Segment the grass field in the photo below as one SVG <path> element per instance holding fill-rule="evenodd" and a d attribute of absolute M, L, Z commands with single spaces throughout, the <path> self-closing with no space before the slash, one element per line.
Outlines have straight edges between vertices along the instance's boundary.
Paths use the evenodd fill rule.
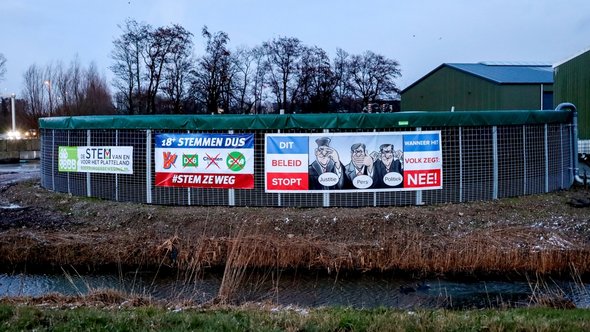
<path fill-rule="evenodd" d="M 568 310 L 541 308 L 494 310 L 455 311 L 443 310 L 400 310 L 386 309 L 356 310 L 345 308 L 316 309 L 274 308 L 255 308 L 241 307 L 237 308 L 181 309 L 154 307 L 122 308 L 115 306 L 107 308 L 101 308 L 66 306 L 41 306 L 2 304 L 0 308 L 0 330 L 5 331 L 212 331 L 586 331 L 590 330 L 590 311 L 581 309 Z"/>

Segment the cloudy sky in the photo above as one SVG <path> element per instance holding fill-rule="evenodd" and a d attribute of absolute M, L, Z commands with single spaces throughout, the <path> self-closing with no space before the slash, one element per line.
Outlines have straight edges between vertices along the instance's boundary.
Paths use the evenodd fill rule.
<path fill-rule="evenodd" d="M 118 26 L 129 17 L 156 27 L 178 23 L 194 34 L 195 54 L 202 54 L 204 41 L 199 33 L 205 24 L 211 32 L 224 31 L 230 36 L 230 47 L 244 46 L 252 47 L 277 37 L 297 37 L 304 45 L 320 47 L 333 56 L 338 47 L 354 55 L 369 50 L 400 62 L 402 75 L 397 84 L 403 89 L 444 62 L 514 61 L 558 63 L 590 47 L 590 0 L 488 0 L 484 1 L 464 0 L 354 0 L 153 0 L 52 0 L 0 0 L 0 51 L 7 59 L 7 72 L 4 80 L 0 82 L 0 95 L 22 92 L 22 75 L 31 64 L 46 66 L 52 62 L 61 61 L 67 66 L 76 56 L 85 67 L 92 61 L 109 82 L 113 77 L 110 71 L 112 42 L 122 33 Z"/>

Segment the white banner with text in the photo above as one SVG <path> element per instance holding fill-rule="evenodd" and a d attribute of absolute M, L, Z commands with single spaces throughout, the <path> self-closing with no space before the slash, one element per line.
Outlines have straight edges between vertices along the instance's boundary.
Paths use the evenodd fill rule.
<path fill-rule="evenodd" d="M 335 190 L 343 192 L 442 189 L 442 156 L 440 131 L 417 131 L 411 132 L 341 133 L 303 134 L 265 134 L 265 192 L 300 192 L 304 191 L 319 192 Z"/>

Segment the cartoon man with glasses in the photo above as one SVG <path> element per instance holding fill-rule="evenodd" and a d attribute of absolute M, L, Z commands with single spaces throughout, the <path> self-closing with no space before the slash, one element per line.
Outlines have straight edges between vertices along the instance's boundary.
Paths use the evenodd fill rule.
<path fill-rule="evenodd" d="M 403 166 L 402 162 L 403 158 L 403 152 L 400 150 L 394 150 L 394 144 L 382 144 L 379 149 L 380 151 L 380 158 L 375 161 L 374 166 L 375 170 L 374 174 L 375 188 L 398 188 L 403 186 Z"/>
<path fill-rule="evenodd" d="M 338 153 L 334 148 L 330 147 L 331 138 L 327 137 L 320 137 L 315 140 L 317 147 L 314 151 L 316 160 L 309 165 L 308 173 L 309 179 L 309 190 L 324 190 L 341 189 L 345 187 L 346 178 L 343 174 L 344 170 L 344 166 L 340 160 Z"/>

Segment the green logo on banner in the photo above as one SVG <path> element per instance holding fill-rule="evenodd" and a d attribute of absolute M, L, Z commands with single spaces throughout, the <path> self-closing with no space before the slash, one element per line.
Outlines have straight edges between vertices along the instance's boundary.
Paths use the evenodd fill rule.
<path fill-rule="evenodd" d="M 58 151 L 58 172 L 77 172 L 78 162 L 77 147 L 73 147 L 59 146 Z"/>
<path fill-rule="evenodd" d="M 182 157 L 182 166 L 185 167 L 198 167 L 198 155 L 196 154 L 183 154 Z"/>
<path fill-rule="evenodd" d="M 246 159 L 243 154 L 237 151 L 236 151 L 229 153 L 227 158 L 226 159 L 226 163 L 229 169 L 236 172 L 241 170 L 245 167 L 246 163 Z"/>

